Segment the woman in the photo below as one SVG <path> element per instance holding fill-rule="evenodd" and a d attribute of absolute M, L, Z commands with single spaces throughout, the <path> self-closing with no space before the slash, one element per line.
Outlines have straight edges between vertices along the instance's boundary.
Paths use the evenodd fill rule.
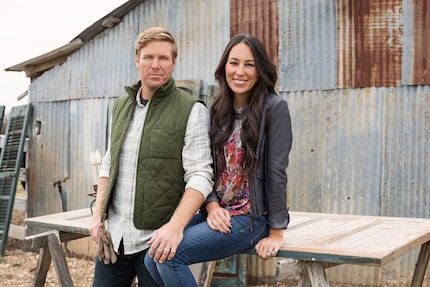
<path fill-rule="evenodd" d="M 245 251 L 254 246 L 257 254 L 264 260 L 275 256 L 283 244 L 283 230 L 287 228 L 289 217 L 286 201 L 287 168 L 288 158 L 292 143 L 292 135 L 290 117 L 287 103 L 275 94 L 275 84 L 277 79 L 276 66 L 271 63 L 262 43 L 254 36 L 239 34 L 232 38 L 226 47 L 215 73 L 215 78 L 219 82 L 220 90 L 211 108 L 211 142 L 215 160 L 215 183 L 214 190 L 207 198 L 204 206 L 184 231 L 184 235 L 175 255 L 164 262 L 156 262 L 149 254 L 145 258 L 145 264 L 155 281 L 161 286 L 198 286 L 187 265 L 202 262 L 221 259 Z"/>

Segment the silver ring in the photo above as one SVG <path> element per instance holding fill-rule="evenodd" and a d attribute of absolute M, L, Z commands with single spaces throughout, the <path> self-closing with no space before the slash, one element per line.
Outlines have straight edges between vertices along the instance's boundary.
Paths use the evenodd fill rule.
<path fill-rule="evenodd" d="M 167 248 L 164 248 L 164 251 L 170 252 L 171 249 Z"/>
<path fill-rule="evenodd" d="M 273 255 L 274 253 L 274 249 L 268 249 L 267 254 L 269 255 Z"/>

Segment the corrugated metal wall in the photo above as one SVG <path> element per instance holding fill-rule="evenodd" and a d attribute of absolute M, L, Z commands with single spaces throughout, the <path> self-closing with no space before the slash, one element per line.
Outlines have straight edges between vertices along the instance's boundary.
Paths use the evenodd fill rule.
<path fill-rule="evenodd" d="M 425 0 L 380 0 L 376 1 L 330 0 L 308 1 L 297 0 L 243 1 L 238 0 L 206 1 L 195 0 L 153 1 L 147 0 L 126 15 L 121 23 L 99 35 L 69 57 L 67 62 L 48 71 L 31 83 L 29 98 L 34 107 L 32 123 L 42 122 L 41 134 L 30 137 L 29 196 L 29 216 L 58 212 L 61 207 L 61 198 L 54 183 L 59 181 L 67 196 L 69 210 L 89 206 L 92 199 L 86 195 L 92 188 L 90 153 L 96 149 L 105 153 L 110 110 L 115 98 L 123 93 L 123 86 L 137 80 L 134 62 L 134 40 L 140 31 L 154 25 L 168 27 L 179 40 L 179 56 L 175 74 L 175 79 L 202 79 L 206 89 L 214 83 L 213 72 L 230 34 L 242 32 L 254 34 L 265 43 L 273 60 L 278 58 L 279 74 L 278 89 L 289 104 L 292 117 L 294 140 L 289 169 L 288 204 L 292 210 L 416 217 L 430 217 L 430 109 L 428 31 L 430 27 L 429 6 Z M 411 258 L 401 258 L 383 268 L 340 266 L 328 271 L 332 286 L 406 286 L 410 280 L 417 256 L 417 250 Z M 254 256 L 249 256 L 248 272 L 251 277 L 266 278 L 273 274 L 276 261 L 263 263 Z M 87 245 L 75 247 L 82 252 L 90 254 L 93 250 Z M 430 286 L 430 278 L 426 277 L 424 286 Z"/>
<path fill-rule="evenodd" d="M 321 212 L 430 218 L 430 180 L 428 176 L 430 169 L 430 86 L 406 86 L 399 87 L 351 89 L 319 91 L 287 92 L 281 94 L 289 103 L 293 125 L 294 140 L 289 169 L 288 202 L 291 209 Z M 351 266 L 341 266 L 328 270 L 328 275 L 333 286 L 347 286 L 353 282 L 359 286 L 408 286 L 416 263 L 419 249 L 418 248 L 407 257 L 404 256 L 383 268 L 374 268 Z M 430 286 L 430 281 L 428 276 L 423 286 Z"/>

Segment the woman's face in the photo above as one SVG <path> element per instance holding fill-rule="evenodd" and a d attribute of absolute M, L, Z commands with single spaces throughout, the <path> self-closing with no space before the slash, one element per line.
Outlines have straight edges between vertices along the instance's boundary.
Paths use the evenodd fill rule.
<path fill-rule="evenodd" d="M 253 54 L 249 46 L 244 43 L 239 43 L 232 48 L 229 54 L 225 67 L 226 81 L 230 88 L 234 93 L 234 106 L 237 108 L 246 105 L 251 90 L 257 81 L 258 79 L 258 74 Z"/>

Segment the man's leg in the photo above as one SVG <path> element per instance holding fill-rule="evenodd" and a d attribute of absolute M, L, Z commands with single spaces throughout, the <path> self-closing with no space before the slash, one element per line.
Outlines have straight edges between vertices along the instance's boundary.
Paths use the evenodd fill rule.
<path fill-rule="evenodd" d="M 152 278 L 144 265 L 143 260 L 147 250 L 131 255 L 124 255 L 123 243 L 121 241 L 119 248 L 119 252 L 117 262 L 114 264 L 105 264 L 97 258 L 96 261 L 95 272 L 94 276 L 93 287 L 130 287 L 136 275 L 138 276 L 139 287 L 143 286 L 146 287 L 159 287 Z"/>
<path fill-rule="evenodd" d="M 93 287 L 130 287 L 131 283 L 135 276 L 135 272 L 131 261 L 125 260 L 122 256 L 118 256 L 118 261 L 114 264 L 105 264 L 97 258 L 96 263 L 93 282 Z"/>

